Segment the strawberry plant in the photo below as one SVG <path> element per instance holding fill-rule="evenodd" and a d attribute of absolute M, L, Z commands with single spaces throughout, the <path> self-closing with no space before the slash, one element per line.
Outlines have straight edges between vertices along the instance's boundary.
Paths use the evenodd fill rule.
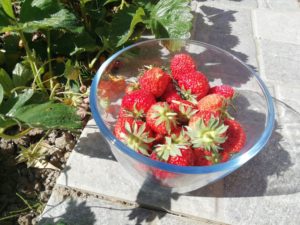
<path fill-rule="evenodd" d="M 88 96 L 88 85 L 99 65 L 111 54 L 124 46 L 137 41 L 142 34 L 149 31 L 157 37 L 167 37 L 184 38 L 188 37 L 192 18 L 187 0 L 171 0 L 149 1 L 135 0 L 131 1 L 119 0 L 109 0 L 105 1 L 95 0 L 21 0 L 17 1 L 3 0 L 0 5 L 0 138 L 14 138 L 22 136 L 32 128 L 37 127 L 45 129 L 59 129 L 76 130 L 82 127 L 81 119 L 77 112 L 85 117 L 87 108 L 80 108 Z M 16 132 L 10 133 L 11 128 Z"/>

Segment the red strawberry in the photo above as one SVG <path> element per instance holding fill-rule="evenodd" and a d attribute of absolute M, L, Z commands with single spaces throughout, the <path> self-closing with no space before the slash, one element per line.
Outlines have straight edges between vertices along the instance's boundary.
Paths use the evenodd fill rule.
<path fill-rule="evenodd" d="M 196 148 L 195 150 L 194 148 L 195 160 L 195 165 L 198 166 L 207 166 L 219 163 L 220 162 L 224 162 L 221 160 L 225 160 L 225 158 L 223 159 L 221 154 L 218 153 L 220 152 L 214 152 L 210 151 L 200 148 Z"/>
<path fill-rule="evenodd" d="M 140 153 L 145 155 L 149 155 L 149 153 L 151 153 L 152 142 L 154 141 L 153 134 L 152 130 L 147 125 L 145 122 L 138 120 L 134 120 L 133 118 L 123 117 L 124 118 L 119 118 L 116 124 L 114 129 L 116 137 L 121 141 L 127 145 L 127 146 Z"/>
<path fill-rule="evenodd" d="M 160 97 L 164 92 L 168 85 L 171 80 L 171 77 L 160 68 L 158 67 L 154 67 L 148 70 L 140 77 L 139 82 L 141 89 L 151 92 L 155 97 Z"/>
<path fill-rule="evenodd" d="M 135 91 L 140 89 L 140 87 L 138 83 L 134 82 L 130 82 L 126 87 L 125 92 L 127 94 L 129 94 Z"/>
<path fill-rule="evenodd" d="M 164 102 L 158 102 L 154 104 L 153 104 L 149 110 L 148 111 L 146 116 L 146 120 L 147 124 L 151 127 L 151 129 L 157 133 L 163 134 L 170 134 L 177 126 L 177 114 L 173 111 L 169 107 L 168 103 Z"/>
<path fill-rule="evenodd" d="M 216 94 L 210 94 L 200 99 L 197 105 L 198 109 L 202 111 L 205 110 L 209 111 L 220 112 L 225 111 L 227 105 L 225 99 L 222 95 Z"/>
<path fill-rule="evenodd" d="M 166 137 L 166 142 L 165 144 L 157 145 L 150 157 L 153 159 L 162 161 L 166 162 L 170 164 L 182 166 L 190 166 L 194 165 L 194 153 L 192 149 L 187 145 L 174 144 L 171 138 L 170 137 Z"/>
<path fill-rule="evenodd" d="M 221 148 L 220 144 L 224 143 L 226 139 L 226 131 L 228 127 L 223 124 L 218 117 L 215 117 L 213 112 L 205 111 L 200 111 L 192 117 L 187 128 L 188 129 L 188 133 L 191 139 L 192 145 L 193 143 L 193 148 L 200 148 L 211 151 L 215 153 Z"/>
<path fill-rule="evenodd" d="M 227 85 L 218 85 L 220 86 L 215 86 L 211 88 L 210 87 L 209 93 L 212 94 L 218 94 L 223 96 L 227 99 L 232 99 L 234 97 L 235 93 L 235 91 L 231 86 Z"/>
<path fill-rule="evenodd" d="M 183 74 L 190 73 L 196 71 L 196 65 L 194 61 L 190 55 L 186 54 L 177 54 L 172 58 L 170 66 L 173 78 L 176 80 L 179 80 Z"/>
<path fill-rule="evenodd" d="M 156 103 L 155 97 L 154 97 L 152 93 L 142 90 L 136 90 L 129 94 L 127 94 L 123 97 L 121 106 L 126 110 L 133 112 L 136 117 L 138 117 L 142 115 L 142 114 L 146 114 L 151 106 Z"/>
<path fill-rule="evenodd" d="M 226 151 L 221 151 L 220 154 L 220 162 L 225 162 L 229 160 L 231 156 L 231 154 Z"/>
<path fill-rule="evenodd" d="M 196 71 L 191 73 L 183 74 L 178 81 L 178 84 L 181 89 L 181 92 L 186 99 L 193 102 L 198 101 L 205 96 L 206 96 L 210 88 L 208 80 L 204 74 L 200 72 Z"/>
<path fill-rule="evenodd" d="M 197 113 L 197 109 L 194 104 L 186 100 L 180 99 L 182 100 L 172 100 L 170 106 L 171 109 L 178 114 L 178 121 L 184 124 L 184 123 L 188 122 L 191 117 L 196 113 Z"/>
<path fill-rule="evenodd" d="M 195 158 L 194 161 L 194 165 L 197 166 L 208 166 L 213 164 L 213 162 L 212 162 L 207 158 L 211 157 L 211 153 L 213 152 L 205 150 L 201 148 L 195 148 L 194 151 Z"/>
<path fill-rule="evenodd" d="M 116 100 L 123 94 L 126 87 L 126 85 L 125 78 L 122 76 L 108 76 L 110 77 L 106 80 L 101 80 L 98 85 L 98 93 L 101 98 L 102 99 L 106 99 L 110 101 L 111 102 Z"/>
<path fill-rule="evenodd" d="M 173 83 L 174 82 L 170 82 L 167 87 L 165 91 L 161 97 L 161 100 L 165 101 L 170 104 L 171 104 L 172 99 L 173 100 L 178 100 L 176 101 L 182 100 L 182 99 L 178 93 Z"/>
<path fill-rule="evenodd" d="M 202 111 L 198 111 L 195 115 L 190 118 L 189 122 L 189 126 L 193 128 L 194 126 L 195 128 L 195 124 L 200 120 L 203 119 L 205 124 L 207 125 L 209 121 L 212 117 L 216 119 L 219 119 L 220 117 L 220 113 L 218 112 L 209 111 L 205 110 L 200 110 Z"/>
<path fill-rule="evenodd" d="M 133 118 L 127 117 L 119 117 L 115 125 L 114 132 L 115 136 L 120 140 L 122 139 L 121 134 L 122 133 L 126 133 L 125 124 L 125 123 L 129 123 L 131 125 L 133 124 L 134 120 Z"/>
<path fill-rule="evenodd" d="M 228 126 L 227 135 L 227 140 L 220 146 L 222 147 L 224 152 L 233 153 L 238 153 L 244 146 L 246 142 L 246 134 L 243 128 L 239 122 L 235 120 L 229 119 L 225 119 L 224 122 L 224 124 Z"/>

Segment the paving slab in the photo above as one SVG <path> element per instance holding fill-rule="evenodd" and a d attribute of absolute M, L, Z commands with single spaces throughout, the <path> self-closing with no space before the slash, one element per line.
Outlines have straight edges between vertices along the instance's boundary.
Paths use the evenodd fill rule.
<path fill-rule="evenodd" d="M 42 218 L 38 224 L 41 225 L 53 224 L 59 221 L 62 221 L 67 224 L 74 225 L 129 225 L 145 225 L 149 224 L 162 225 L 221 225 L 221 223 L 214 223 L 209 221 L 189 218 L 172 214 L 166 212 L 146 209 L 135 205 L 125 204 L 121 202 L 115 202 L 91 196 L 79 197 L 65 196 L 61 193 L 60 188 L 56 188 L 50 198 Z"/>
<path fill-rule="evenodd" d="M 273 9 L 282 11 L 285 10 L 289 10 L 296 11 L 300 9 L 298 0 L 258 0 L 258 4 L 260 8 L 262 8 Z"/>
<path fill-rule="evenodd" d="M 255 0 L 194 0 L 191 2 L 202 3 L 203 3 L 207 5 L 216 6 L 224 8 L 243 8 L 250 9 L 257 8 L 258 6 L 258 2 Z"/>
<path fill-rule="evenodd" d="M 278 11 L 263 9 L 253 10 L 253 17 L 255 32 L 256 37 L 258 38 L 287 43 L 300 44 L 300 11 L 294 12 L 286 12 Z"/>
<path fill-rule="evenodd" d="M 289 90 L 287 83 L 294 83 L 294 88 L 295 88 L 294 92 L 298 92 L 296 96 L 300 96 L 300 84 L 294 81 L 299 80 L 300 72 L 300 45 L 280 42 L 267 40 L 263 38 L 260 42 L 261 51 L 262 57 L 262 64 L 264 68 L 264 74 L 268 80 L 278 82 L 276 83 L 280 82 L 284 85 L 278 85 L 282 94 L 287 90 Z M 299 35 L 300 38 L 300 32 Z M 297 98 L 294 99 L 297 100 Z"/>
<path fill-rule="evenodd" d="M 199 2 L 193 5 L 193 10 L 195 15 L 192 33 L 192 39 L 208 43 L 224 49 L 234 55 L 247 64 L 251 65 L 253 68 L 257 68 L 256 53 L 256 48 L 253 36 L 251 10 L 247 9 L 235 9 L 229 8 L 225 9 L 218 5 L 213 6 L 205 3 L 207 2 Z"/>

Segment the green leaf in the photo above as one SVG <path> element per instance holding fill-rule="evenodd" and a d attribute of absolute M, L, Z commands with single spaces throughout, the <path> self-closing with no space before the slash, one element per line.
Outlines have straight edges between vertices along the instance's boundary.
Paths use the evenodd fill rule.
<path fill-rule="evenodd" d="M 121 37 L 117 44 L 117 48 L 118 47 L 122 45 L 130 38 L 134 31 L 135 27 L 138 23 L 143 23 L 143 18 L 141 17 L 145 16 L 145 12 L 144 12 L 143 8 L 138 8 L 135 13 L 130 24 L 129 30 L 124 34 Z"/>
<path fill-rule="evenodd" d="M 120 0 L 108 0 L 102 5 L 104 6 L 110 3 L 117 2 Z"/>
<path fill-rule="evenodd" d="M 189 4 L 190 0 L 160 0 L 155 6 L 152 11 L 150 17 L 150 26 L 156 37 L 184 38 L 188 38 L 190 36 L 189 32 L 192 26 L 192 20 L 193 16 L 190 11 L 191 11 Z"/>
<path fill-rule="evenodd" d="M 4 97 L 4 90 L 1 84 L 0 85 L 0 106 L 2 102 Z"/>
<path fill-rule="evenodd" d="M 90 34 L 85 31 L 84 31 L 80 33 L 72 33 L 68 32 L 63 34 L 63 36 L 61 32 L 54 31 L 53 37 L 52 40 L 53 41 L 52 52 L 56 54 L 71 55 L 75 55 L 84 51 L 85 52 L 94 52 L 98 50 L 99 50 L 100 45 L 96 41 Z"/>
<path fill-rule="evenodd" d="M 71 60 L 68 60 L 65 64 L 65 68 L 64 75 L 67 79 L 72 80 L 77 80 L 80 74 L 80 68 L 76 66 L 72 65 Z"/>
<path fill-rule="evenodd" d="M 60 28 L 72 31 L 77 32 L 81 31 L 79 26 L 78 26 L 76 17 L 73 13 L 66 9 L 56 0 L 25 0 L 21 8 L 20 17 L 20 21 L 21 29 L 27 32 L 33 32 L 39 29 Z"/>
<path fill-rule="evenodd" d="M 13 82 L 10 77 L 6 72 L 4 69 L 0 68 L 0 84 L 2 85 L 5 95 L 9 96 L 11 95 L 10 91 L 14 88 L 14 86 Z"/>
<path fill-rule="evenodd" d="M 3 105 L 6 112 L 6 116 L 13 117 L 14 117 L 16 112 L 20 107 L 24 106 L 27 101 L 32 97 L 34 93 L 32 89 L 27 89 L 21 94 L 10 99 Z M 0 113 L 4 114 L 1 109 L 2 109 L 2 107 L 1 105 Z"/>
<path fill-rule="evenodd" d="M 0 32 L 4 32 L 2 30 L 6 28 L 6 27 L 10 25 L 9 17 L 7 15 L 2 7 L 1 3 L 0 6 Z"/>
<path fill-rule="evenodd" d="M 12 4 L 10 0 L 1 0 L 0 2 L 3 8 L 3 9 L 7 15 L 14 19 L 15 19 L 15 16 L 12 8 Z"/>
<path fill-rule="evenodd" d="M 31 70 L 30 67 L 26 66 L 21 63 L 17 63 L 12 73 L 13 73 L 13 82 L 16 87 L 21 86 L 26 86 L 27 83 L 33 79 L 33 75 Z"/>
<path fill-rule="evenodd" d="M 0 117 L 0 134 L 5 132 L 5 130 L 13 126 L 17 125 L 17 122 L 14 120 L 9 118 L 5 118 L 5 119 Z"/>
<path fill-rule="evenodd" d="M 142 8 L 132 7 L 128 7 L 130 8 L 125 8 L 119 12 L 114 15 L 113 18 L 110 29 L 110 34 L 109 38 L 110 44 L 113 47 L 118 47 L 125 43 L 130 38 L 134 31 L 135 26 L 139 23 L 144 21 L 143 20 L 142 18 L 144 14 L 145 15 L 143 10 Z"/>
<path fill-rule="evenodd" d="M 37 127 L 49 129 L 61 129 L 74 130 L 82 128 L 81 119 L 76 113 L 76 109 L 70 106 L 58 103 L 47 102 L 43 104 L 38 104 L 28 105 L 18 109 L 15 115 L 16 118 L 32 127 Z"/>
<path fill-rule="evenodd" d="M 26 32 L 33 32 L 39 29 L 43 29 L 56 28 L 56 29 L 61 28 L 72 31 L 76 32 L 80 32 L 79 28 L 76 23 L 76 19 L 75 15 L 69 12 L 68 10 L 63 9 L 53 14 L 48 18 L 44 18 L 43 20 L 26 22 L 22 26 L 22 30 Z"/>

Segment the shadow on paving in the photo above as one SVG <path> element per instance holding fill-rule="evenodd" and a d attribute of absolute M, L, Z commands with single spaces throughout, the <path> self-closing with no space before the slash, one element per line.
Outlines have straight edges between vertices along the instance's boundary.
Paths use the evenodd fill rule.
<path fill-rule="evenodd" d="M 232 29 L 230 23 L 235 22 L 236 20 L 234 15 L 238 11 L 230 10 L 226 10 L 208 6 L 204 5 L 200 7 L 200 12 L 196 13 L 194 12 L 196 20 L 194 21 L 194 25 L 192 35 L 192 39 L 210 44 L 221 48 L 227 51 L 232 54 L 245 63 L 247 63 L 248 57 L 245 53 L 239 52 L 233 49 L 233 48 L 237 46 L 240 42 L 238 37 L 232 34 Z M 206 52 L 201 53 L 201 57 L 200 62 L 205 58 L 205 61 L 214 62 L 214 55 L 211 55 L 209 51 L 204 51 Z M 215 71 L 218 76 L 214 77 L 221 79 L 224 83 L 222 75 L 222 71 L 218 71 L 218 63 L 225 63 L 223 62 L 216 62 L 215 67 L 214 65 L 210 66 L 210 71 Z M 236 76 L 240 77 L 240 82 L 241 84 L 245 83 L 249 80 L 249 76 L 239 76 L 238 70 Z M 256 71 L 258 70 L 255 67 L 251 65 L 247 65 Z"/>
<path fill-rule="evenodd" d="M 172 188 L 154 188 L 152 183 L 147 179 L 143 184 L 140 189 L 136 199 L 136 203 L 138 203 L 140 207 L 148 209 L 153 209 L 151 214 L 140 214 L 140 208 L 133 209 L 128 216 L 129 220 L 135 220 L 137 225 L 141 225 L 146 223 L 151 223 L 152 221 L 159 220 L 166 215 L 169 210 L 170 212 L 171 206 L 171 200 L 177 200 L 181 196 L 177 193 L 172 192 Z M 152 206 L 155 204 L 156 207 Z"/>
<path fill-rule="evenodd" d="M 92 225 L 96 223 L 96 218 L 94 213 L 92 212 L 90 207 L 86 205 L 85 201 L 78 203 L 77 200 L 71 199 L 68 203 L 64 213 L 56 217 L 50 217 L 52 218 L 46 217 L 42 218 L 39 222 L 39 225 L 54 225 L 55 223 L 56 222 L 61 221 L 63 225 Z"/>

